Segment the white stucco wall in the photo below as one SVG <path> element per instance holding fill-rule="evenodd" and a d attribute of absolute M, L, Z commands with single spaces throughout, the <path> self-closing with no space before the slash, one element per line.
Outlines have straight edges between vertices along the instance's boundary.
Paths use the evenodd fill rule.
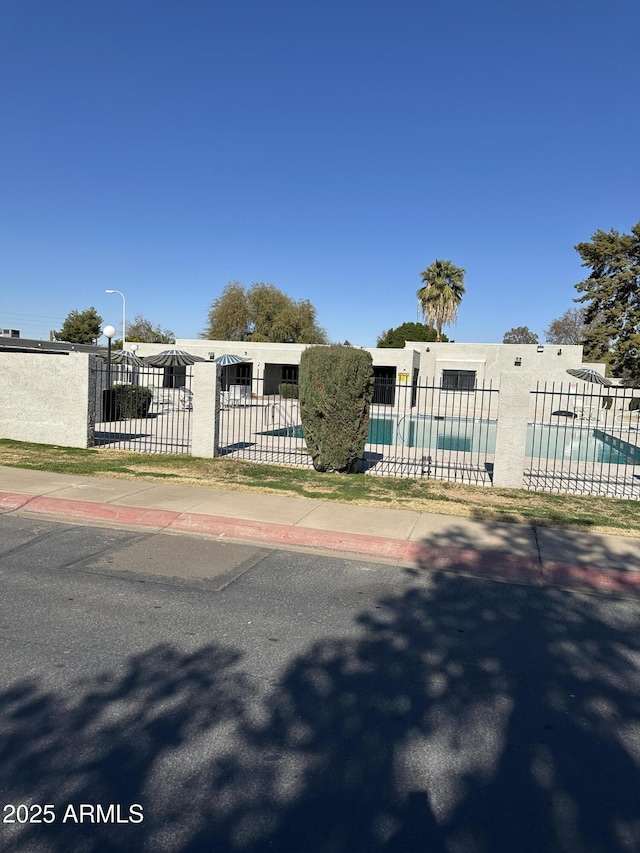
<path fill-rule="evenodd" d="M 510 372 L 502 374 L 500 380 L 499 409 L 497 423 L 493 485 L 497 487 L 514 488 L 522 488 L 524 467 L 528 417 L 532 380 L 530 376 Z"/>
<path fill-rule="evenodd" d="M 310 346 L 305 344 L 286 344 L 263 342 L 207 341 L 200 339 L 176 339 L 175 348 L 184 350 L 207 360 L 212 360 L 224 354 L 233 354 L 253 363 L 258 373 L 263 373 L 266 364 L 299 364 L 302 352 Z M 412 374 L 413 368 L 419 366 L 419 353 L 408 347 L 401 349 L 363 348 L 371 353 L 374 366 L 394 366 L 398 373 L 405 372 Z M 137 355 L 145 356 L 158 353 L 170 347 L 166 345 L 140 343 Z"/>
<path fill-rule="evenodd" d="M 219 371 L 206 364 L 196 363 L 193 367 L 193 376 L 191 388 L 193 395 L 193 410 L 191 414 L 192 444 L 191 454 L 195 457 L 210 458 L 216 455 L 219 444 L 220 400 L 217 390 L 219 379 Z"/>
<path fill-rule="evenodd" d="M 530 382 L 577 382 L 566 373 L 567 368 L 586 366 L 604 374 L 605 368 L 603 364 L 582 365 L 582 346 L 524 345 L 408 342 L 404 349 L 366 348 L 372 355 L 374 366 L 395 367 L 397 374 L 408 373 L 412 376 L 414 366 L 419 368 L 421 382 L 433 382 L 440 384 L 443 370 L 475 370 L 477 385 L 492 383 L 497 387 L 502 373 L 517 372 L 528 376 Z M 178 339 L 175 346 L 208 360 L 226 353 L 237 355 L 251 362 L 258 373 L 264 373 L 265 364 L 299 364 L 300 356 L 308 345 L 253 342 L 208 341 L 200 339 Z M 167 349 L 167 345 L 155 344 L 140 344 L 138 354 L 149 355 Z M 520 365 L 515 364 L 516 359 L 520 359 Z"/>
<path fill-rule="evenodd" d="M 251 362 L 262 370 L 265 363 L 286 364 L 299 364 L 301 353 L 306 349 L 308 345 L 296 344 L 279 344 L 262 342 L 208 341 L 200 339 L 176 339 L 175 345 L 139 343 L 138 355 L 145 356 L 158 353 L 170 348 L 175 348 L 183 350 L 209 361 L 224 354 L 236 355 Z"/>
<path fill-rule="evenodd" d="M 502 373 L 519 373 L 535 386 L 536 382 L 576 383 L 576 379 L 567 374 L 567 368 L 589 367 L 604 374 L 605 364 L 582 364 L 583 346 L 536 345 L 463 343 L 437 343 L 407 342 L 406 346 L 418 351 L 420 355 L 420 376 L 423 381 L 440 383 L 443 370 L 476 370 L 478 384 L 492 384 L 497 387 Z M 519 358 L 520 364 L 515 363 Z"/>
<path fill-rule="evenodd" d="M 56 354 L 0 352 L 0 437 L 30 442 L 75 447 L 87 447 L 92 421 L 94 394 L 90 394 L 89 360 L 96 357 L 85 353 Z"/>

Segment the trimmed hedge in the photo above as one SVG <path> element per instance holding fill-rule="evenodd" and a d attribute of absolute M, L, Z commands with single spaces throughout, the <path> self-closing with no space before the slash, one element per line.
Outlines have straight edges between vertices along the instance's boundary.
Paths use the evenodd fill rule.
<path fill-rule="evenodd" d="M 143 418 L 147 416 L 152 400 L 152 391 L 144 386 L 123 384 L 112 386 L 115 393 L 116 418 L 120 419 Z"/>
<path fill-rule="evenodd" d="M 299 389 L 297 384 L 293 383 L 281 383 L 279 386 L 279 393 L 282 398 L 289 399 L 299 399 Z"/>
<path fill-rule="evenodd" d="M 299 371 L 299 388 L 300 410 L 303 434 L 315 469 L 322 472 L 355 472 L 358 460 L 362 458 L 367 438 L 370 405 L 373 393 L 373 371 L 371 355 L 367 351 L 340 345 L 307 348 L 302 354 Z"/>

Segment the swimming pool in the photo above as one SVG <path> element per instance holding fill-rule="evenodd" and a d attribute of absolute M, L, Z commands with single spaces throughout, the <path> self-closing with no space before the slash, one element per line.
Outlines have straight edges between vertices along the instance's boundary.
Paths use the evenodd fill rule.
<path fill-rule="evenodd" d="M 398 443 L 411 447 L 457 452 L 483 452 L 490 454 L 494 453 L 497 428 L 497 421 L 488 419 L 454 418 L 447 418 L 443 416 L 417 416 L 399 418 L 396 435 Z"/>
<path fill-rule="evenodd" d="M 371 418 L 369 423 L 367 444 L 388 446 L 399 445 L 407 447 L 456 452 L 495 454 L 497 421 L 489 419 L 448 418 L 443 416 L 412 415 L 398 418 Z M 532 458 L 594 462 L 608 464 L 623 464 L 640 465 L 640 449 L 622 440 L 591 427 L 579 427 L 574 425 L 538 424 L 528 423 L 525 456 Z M 262 432 L 263 435 L 304 438 L 301 425 Z"/>
<path fill-rule="evenodd" d="M 528 423 L 525 452 L 528 458 L 557 459 L 607 464 L 640 465 L 640 448 L 595 428 L 571 425 Z M 497 420 L 483 419 L 464 419 L 428 416 L 413 416 L 399 420 L 397 433 L 398 439 L 407 446 L 493 455 L 495 451 L 497 428 Z"/>
<path fill-rule="evenodd" d="M 371 418 L 368 427 L 367 443 L 388 446 L 399 444 L 408 447 L 464 451 L 472 451 L 491 447 L 490 453 L 495 446 L 495 438 L 496 422 L 438 418 L 434 417 L 413 416 L 398 419 L 386 418 Z M 301 424 L 262 432 L 261 435 L 280 436 L 300 439 L 304 437 Z"/>
<path fill-rule="evenodd" d="M 392 445 L 394 442 L 394 420 L 383 418 L 371 418 L 368 427 L 368 432 L 367 443 L 372 444 Z M 300 439 L 304 437 L 301 424 L 272 430 L 265 431 L 260 433 L 261 435 L 278 436 Z"/>
<path fill-rule="evenodd" d="M 621 439 L 594 428 L 566 425 L 529 424 L 527 433 L 526 456 L 550 459 L 624 465 L 640 465 L 640 449 Z"/>

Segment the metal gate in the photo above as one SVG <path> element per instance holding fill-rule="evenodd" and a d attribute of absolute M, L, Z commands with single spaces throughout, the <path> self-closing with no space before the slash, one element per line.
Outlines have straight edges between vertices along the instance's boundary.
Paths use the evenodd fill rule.
<path fill-rule="evenodd" d="M 539 383 L 531 395 L 530 421 L 528 426 L 524 480 L 528 490 L 640 499 L 640 396 L 637 390 L 616 386 L 583 388 L 579 392 L 576 384 Z"/>
<path fill-rule="evenodd" d="M 176 367 L 158 368 L 120 364 L 110 364 L 95 359 L 95 423 L 93 446 L 152 453 L 187 454 L 191 453 L 191 415 L 193 408 L 192 367 Z"/>
<path fill-rule="evenodd" d="M 416 374 L 411 382 L 402 383 L 385 377 L 376 377 L 370 414 L 368 442 L 358 468 L 367 473 L 393 477 L 431 478 L 485 485 L 490 485 L 494 460 L 498 390 L 489 386 L 450 390 L 434 384 L 420 384 Z M 296 381 L 275 384 L 254 373 L 244 384 L 232 385 L 221 394 L 219 454 L 246 460 L 311 468 L 312 461 L 305 444 L 301 422 Z"/>

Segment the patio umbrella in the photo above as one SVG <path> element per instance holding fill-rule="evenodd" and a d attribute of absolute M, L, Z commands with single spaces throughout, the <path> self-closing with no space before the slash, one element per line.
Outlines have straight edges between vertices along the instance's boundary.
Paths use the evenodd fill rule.
<path fill-rule="evenodd" d="M 575 377 L 584 381 L 605 386 L 612 386 L 613 384 L 610 380 L 594 370 L 585 368 L 580 368 L 578 369 L 567 369 L 566 372 Z"/>
<path fill-rule="evenodd" d="M 233 354 L 224 354 L 214 359 L 214 362 L 222 367 L 224 367 L 240 363 L 244 363 L 245 359 Z"/>
<path fill-rule="evenodd" d="M 111 361 L 114 363 L 121 364 L 128 366 L 142 367 L 144 362 L 134 353 L 129 351 L 119 350 L 112 353 Z"/>
<path fill-rule="evenodd" d="M 205 358 L 199 357 L 178 349 L 170 349 L 161 352 L 155 355 L 145 357 L 144 364 L 154 367 L 166 367 L 187 366 L 192 365 L 196 362 L 204 362 Z"/>

